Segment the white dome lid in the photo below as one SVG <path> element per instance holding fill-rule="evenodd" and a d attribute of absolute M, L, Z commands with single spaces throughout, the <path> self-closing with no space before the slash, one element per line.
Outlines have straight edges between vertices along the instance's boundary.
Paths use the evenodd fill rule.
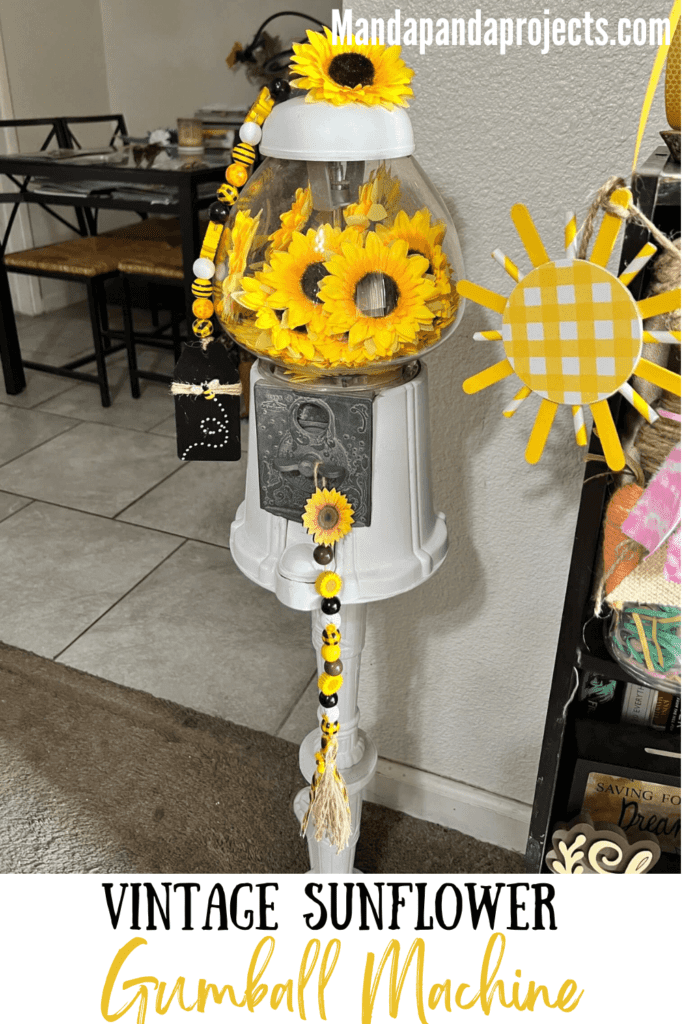
<path fill-rule="evenodd" d="M 260 152 L 265 156 L 294 160 L 317 161 L 345 161 L 391 159 L 411 155 L 415 148 L 412 126 L 406 110 L 398 107 L 388 110 L 380 106 L 369 107 L 358 104 L 337 106 L 323 102 L 307 103 L 303 95 L 276 105 L 263 124 Z"/>

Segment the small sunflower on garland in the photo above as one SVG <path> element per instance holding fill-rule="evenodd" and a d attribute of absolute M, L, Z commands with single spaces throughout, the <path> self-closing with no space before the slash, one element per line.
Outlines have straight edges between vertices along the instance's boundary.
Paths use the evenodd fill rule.
<path fill-rule="evenodd" d="M 372 107 L 380 105 L 390 110 L 395 106 L 407 106 L 406 98 L 412 97 L 412 90 L 409 84 L 414 73 L 400 58 L 400 46 L 388 47 L 377 44 L 333 43 L 331 30 L 324 28 L 324 34 L 307 31 L 309 43 L 293 44 L 294 56 L 291 67 L 292 73 L 301 77 L 291 80 L 294 87 L 308 90 L 306 102 L 311 103 L 323 101 L 339 106 L 349 103 L 357 103 Z"/>
<path fill-rule="evenodd" d="M 303 524 L 309 534 L 313 535 L 316 544 L 330 546 L 342 540 L 351 530 L 353 523 L 353 509 L 346 496 L 335 489 L 317 488 L 306 504 L 304 513 L 302 517 Z"/>

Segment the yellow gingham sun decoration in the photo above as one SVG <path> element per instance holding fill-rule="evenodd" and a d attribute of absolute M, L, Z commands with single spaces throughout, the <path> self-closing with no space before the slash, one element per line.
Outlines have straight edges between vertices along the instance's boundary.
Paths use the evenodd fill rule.
<path fill-rule="evenodd" d="M 543 399 L 526 450 L 527 461 L 534 464 L 540 459 L 559 405 L 571 406 L 577 444 L 588 443 L 582 406 L 590 406 L 608 466 L 616 472 L 624 468 L 625 460 L 607 399 L 619 391 L 650 423 L 659 417 L 628 382 L 633 374 L 680 395 L 681 377 L 641 357 L 643 341 L 680 341 L 680 331 L 664 339 L 643 331 L 643 319 L 680 308 L 680 288 L 636 302 L 626 287 L 657 250 L 648 242 L 618 279 L 606 269 L 621 225 L 621 218 L 609 212 L 605 214 L 589 261 L 575 259 L 576 218 L 567 219 L 565 258 L 551 262 L 526 207 L 519 204 L 512 208 L 511 215 L 534 268 L 525 276 L 497 249 L 492 255 L 517 283 L 509 299 L 465 280 L 458 282 L 457 290 L 463 296 L 502 314 L 502 332 L 488 331 L 475 334 L 475 340 L 502 340 L 506 358 L 463 382 L 465 393 L 472 394 L 514 373 L 524 385 L 503 413 L 510 418 L 533 391 Z M 632 199 L 629 189 L 618 189 L 610 198 L 613 204 L 627 209 Z"/>

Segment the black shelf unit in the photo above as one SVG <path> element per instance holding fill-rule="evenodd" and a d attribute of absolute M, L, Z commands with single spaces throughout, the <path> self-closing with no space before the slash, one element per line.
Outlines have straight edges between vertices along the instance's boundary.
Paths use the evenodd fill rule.
<path fill-rule="evenodd" d="M 670 733 L 634 725 L 596 720 L 586 716 L 585 705 L 578 700 L 585 677 L 596 677 L 628 683 L 639 682 L 610 657 L 603 638 L 603 620 L 594 618 L 593 597 L 604 511 L 614 486 L 603 462 L 589 461 L 585 472 L 545 726 L 525 861 L 529 872 L 548 872 L 544 858 L 551 845 L 554 824 L 571 818 L 580 811 L 583 792 L 576 780 L 583 764 L 598 766 L 607 774 L 651 776 L 670 785 L 680 785 L 680 733 Z M 633 177 L 631 187 L 638 206 L 660 230 L 673 237 L 680 232 L 680 165 L 671 161 L 666 147 L 659 147 Z M 620 262 L 620 273 L 648 240 L 648 231 L 630 221 L 626 228 Z M 654 871 L 674 874 L 680 871 L 680 858 L 664 852 Z M 647 293 L 649 266 L 629 286 L 637 300 Z M 622 425 L 625 411 L 619 395 L 609 401 L 618 428 Z M 592 454 L 603 454 L 597 437 L 593 433 L 588 450 Z"/>

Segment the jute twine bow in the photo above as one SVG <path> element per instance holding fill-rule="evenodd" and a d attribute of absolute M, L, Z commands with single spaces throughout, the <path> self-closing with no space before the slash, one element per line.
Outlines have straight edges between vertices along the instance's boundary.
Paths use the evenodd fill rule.
<path fill-rule="evenodd" d="M 622 176 L 613 176 L 598 190 L 592 203 L 581 230 L 581 239 L 577 254 L 577 259 L 587 260 L 588 249 L 595 229 L 596 221 L 601 210 L 626 221 L 635 221 L 645 227 L 660 247 L 678 260 L 682 254 L 676 245 L 650 221 L 632 200 L 627 208 L 610 203 L 611 194 L 618 188 L 630 188 L 628 183 Z"/>
<path fill-rule="evenodd" d="M 195 397 L 203 396 L 206 400 L 212 400 L 218 395 L 223 395 L 238 396 L 242 394 L 242 387 L 241 383 L 229 384 L 221 384 L 216 378 L 210 381 L 199 384 L 192 384 L 174 381 L 171 386 L 171 394 L 176 395 L 183 395 Z"/>

